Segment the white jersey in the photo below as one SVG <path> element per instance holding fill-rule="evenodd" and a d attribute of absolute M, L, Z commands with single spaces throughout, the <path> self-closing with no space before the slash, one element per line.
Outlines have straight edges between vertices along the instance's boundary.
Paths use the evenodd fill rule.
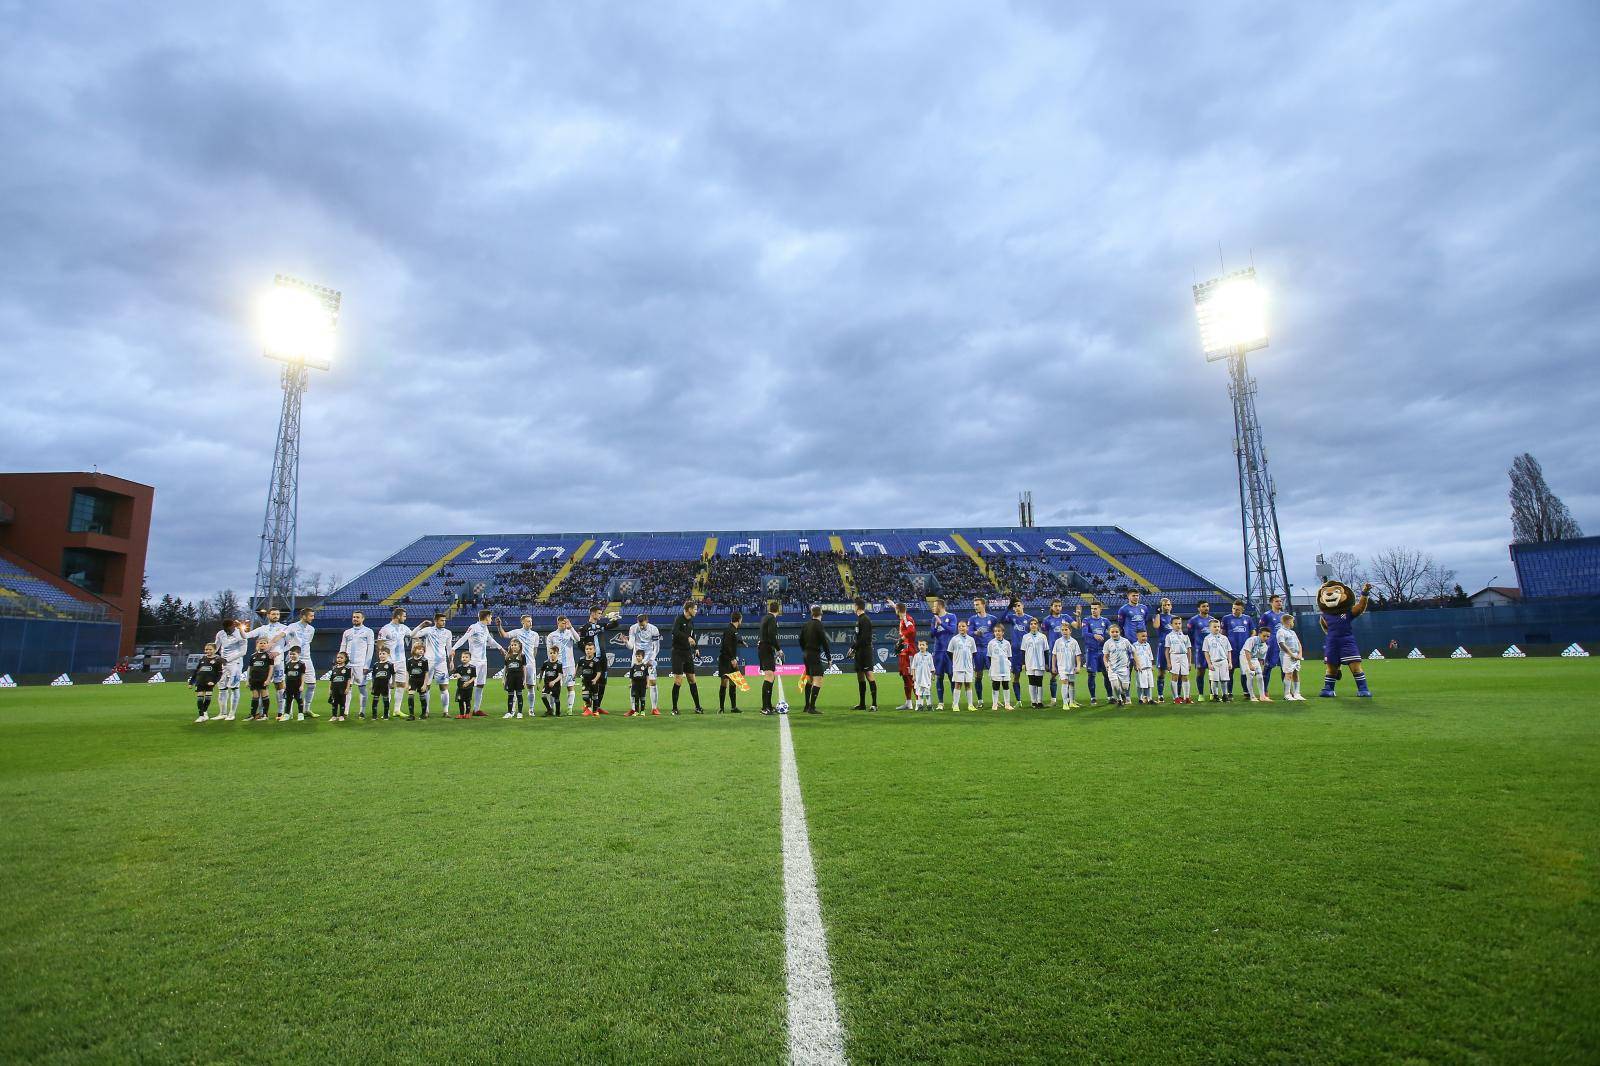
<path fill-rule="evenodd" d="M 546 639 L 547 653 L 553 658 L 558 656 L 565 672 L 569 673 L 575 669 L 574 648 L 579 635 L 574 628 L 552 630 Z"/>
<path fill-rule="evenodd" d="M 1303 658 L 1303 650 L 1300 640 L 1296 631 L 1285 627 L 1280 627 L 1275 634 L 1280 654 L 1280 659 L 1284 672 L 1293 673 Z"/>
<path fill-rule="evenodd" d="M 632 654 L 644 650 L 648 662 L 654 663 L 658 657 L 661 644 L 660 630 L 655 625 L 648 623 L 641 624 L 637 622 L 630 626 L 627 635 L 627 646 Z"/>
<path fill-rule="evenodd" d="M 1049 671 L 1049 638 L 1042 632 L 1034 632 L 1030 631 L 1021 638 L 1021 646 L 1024 662 L 1024 670 L 1030 674 L 1043 674 Z"/>
<path fill-rule="evenodd" d="M 520 642 L 525 661 L 530 668 L 535 661 L 542 639 L 538 631 L 529 627 L 525 627 L 510 631 L 506 635 L 507 642 L 514 639 Z"/>
<path fill-rule="evenodd" d="M 911 666 L 914 687 L 920 692 L 932 691 L 934 663 L 931 652 L 919 652 L 912 657 Z"/>
<path fill-rule="evenodd" d="M 1132 644 L 1124 637 L 1107 638 L 1102 647 L 1102 654 L 1104 666 L 1108 674 L 1126 676 L 1129 670 L 1132 653 Z"/>
<path fill-rule="evenodd" d="M 1056 673 L 1059 678 L 1066 679 L 1077 673 L 1081 665 L 1081 649 L 1076 639 L 1065 633 L 1055 641 L 1053 649 L 1054 664 Z"/>
<path fill-rule="evenodd" d="M 297 622 L 285 626 L 286 647 L 295 647 L 299 649 L 301 661 L 307 664 L 311 663 L 311 644 L 316 631 L 314 626 L 304 622 Z M 306 669 L 308 674 L 313 672 L 309 664 Z"/>
<path fill-rule="evenodd" d="M 1206 635 L 1202 645 L 1202 652 L 1206 661 L 1208 671 L 1226 671 L 1230 670 L 1232 649 L 1227 637 L 1219 632 Z"/>
<path fill-rule="evenodd" d="M 435 626 L 417 629 L 417 637 L 423 642 L 425 653 L 431 665 L 436 667 L 448 663 L 450 647 L 454 636 L 448 627 Z"/>
<path fill-rule="evenodd" d="M 491 646 L 503 652 L 504 648 L 495 640 L 484 623 L 480 621 L 472 624 L 451 646 L 451 652 L 465 645 L 469 653 L 469 659 L 474 664 L 483 664 L 487 662 L 487 649 Z"/>
<path fill-rule="evenodd" d="M 1010 642 L 1003 638 L 993 638 L 988 642 L 987 651 L 991 678 L 995 680 L 1011 680 L 1011 662 L 1012 650 Z"/>
<path fill-rule="evenodd" d="M 363 670 L 369 667 L 374 653 L 375 637 L 372 630 L 364 625 L 350 627 L 342 635 L 339 650 L 347 655 L 351 666 Z"/>
<path fill-rule="evenodd" d="M 1155 646 L 1147 642 L 1141 643 L 1136 641 L 1131 644 L 1131 652 L 1134 668 L 1139 671 L 1153 670 L 1155 663 Z"/>
<path fill-rule="evenodd" d="M 1269 648 L 1269 642 L 1256 635 L 1252 635 L 1244 643 L 1241 649 L 1240 660 L 1240 668 L 1252 673 L 1260 673 Z"/>
<path fill-rule="evenodd" d="M 1189 672 L 1190 662 L 1191 642 L 1185 634 L 1177 630 L 1171 630 L 1164 639 L 1168 670 L 1175 673 L 1185 674 Z"/>
<path fill-rule="evenodd" d="M 975 667 L 976 643 L 971 635 L 958 634 L 949 641 L 948 650 L 953 674 L 957 679 L 964 675 L 970 680 Z"/>
<path fill-rule="evenodd" d="M 392 661 L 399 664 L 409 657 L 411 637 L 415 630 L 403 623 L 391 621 L 379 630 L 377 636 L 385 642 Z M 402 669 L 397 675 L 403 684 L 406 675 Z"/>
<path fill-rule="evenodd" d="M 284 634 L 288 627 L 281 623 L 266 622 L 243 634 L 247 639 L 252 640 L 265 636 L 269 641 L 269 653 L 276 662 L 284 650 Z"/>
<path fill-rule="evenodd" d="M 214 637 L 214 642 L 217 646 L 219 653 L 227 665 L 237 667 L 241 664 L 246 650 L 249 644 L 248 638 L 236 629 L 231 632 L 219 630 Z"/>

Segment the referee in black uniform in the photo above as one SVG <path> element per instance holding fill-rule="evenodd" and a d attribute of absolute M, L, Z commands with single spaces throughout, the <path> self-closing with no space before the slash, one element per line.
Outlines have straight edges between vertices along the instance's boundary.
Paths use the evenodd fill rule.
<path fill-rule="evenodd" d="M 779 601 L 775 599 L 767 601 L 765 615 L 761 624 L 757 640 L 758 662 L 763 679 L 762 690 L 762 714 L 773 715 L 772 694 L 775 680 L 779 642 L 778 617 L 781 607 Z"/>
<path fill-rule="evenodd" d="M 821 620 L 822 608 L 820 604 L 810 607 L 810 617 L 801 628 L 799 641 L 803 656 L 806 686 L 804 708 L 804 713 L 821 714 L 816 705 L 820 692 L 825 665 L 824 656 L 831 656 L 831 649 Z"/>
<path fill-rule="evenodd" d="M 671 714 L 678 715 L 681 686 L 686 676 L 697 715 L 703 713 L 694 671 L 694 640 L 693 619 L 697 611 L 697 605 L 693 600 L 684 602 L 682 612 L 674 621 L 671 636 L 671 673 L 673 684 Z"/>
<path fill-rule="evenodd" d="M 731 713 L 742 713 L 737 703 L 738 685 L 734 678 L 741 673 L 739 652 L 745 642 L 739 633 L 743 613 L 736 610 L 731 613 L 729 624 L 723 632 L 719 649 L 718 673 L 719 677 L 719 714 L 726 710 L 731 701 Z"/>
<path fill-rule="evenodd" d="M 867 612 L 867 607 L 865 599 L 857 595 L 853 602 L 856 618 L 853 651 L 858 688 L 858 704 L 852 709 L 876 711 L 877 687 L 872 671 L 874 663 L 873 634 L 873 625 Z M 871 697 L 868 703 L 868 689 Z"/>

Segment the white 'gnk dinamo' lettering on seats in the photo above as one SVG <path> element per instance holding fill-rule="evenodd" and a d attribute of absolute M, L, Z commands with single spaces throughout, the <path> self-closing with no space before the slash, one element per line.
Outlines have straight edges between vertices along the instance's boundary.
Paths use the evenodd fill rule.
<path fill-rule="evenodd" d="M 747 555 L 758 556 L 762 555 L 759 538 L 752 538 L 747 541 L 742 541 L 729 545 L 727 552 L 728 556 L 739 555 Z"/>
<path fill-rule="evenodd" d="M 956 554 L 957 551 L 954 546 L 942 540 L 923 540 L 917 542 L 917 551 L 929 554 Z"/>
<path fill-rule="evenodd" d="M 1016 541 L 1007 539 L 979 539 L 977 543 L 981 549 L 992 554 L 1022 554 L 1025 550 Z"/>
<path fill-rule="evenodd" d="M 881 543 L 873 541 L 852 541 L 851 546 L 854 552 L 859 555 L 864 556 L 868 554 L 865 548 L 877 548 L 877 555 L 887 555 L 889 554 L 885 546 Z"/>
<path fill-rule="evenodd" d="M 1057 538 L 1048 538 L 1043 541 L 1044 546 L 1051 551 L 1064 552 L 1074 552 L 1078 550 L 1078 546 L 1076 542 L 1069 540 Z"/>
<path fill-rule="evenodd" d="M 599 547 L 590 553 L 588 559 L 592 561 L 607 558 L 618 560 L 621 558 L 616 549 L 622 547 L 625 542 L 619 541 L 612 541 L 608 539 L 602 541 Z"/>
<path fill-rule="evenodd" d="M 556 545 L 549 545 L 536 548 L 527 556 L 527 561 L 536 561 L 545 553 L 550 553 L 552 559 L 559 560 L 565 556 L 567 550 L 564 546 Z"/>

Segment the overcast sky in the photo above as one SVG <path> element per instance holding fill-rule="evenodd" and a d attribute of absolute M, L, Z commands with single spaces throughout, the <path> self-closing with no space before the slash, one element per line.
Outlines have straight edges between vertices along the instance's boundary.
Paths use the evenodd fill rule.
<path fill-rule="evenodd" d="M 0 469 L 98 469 L 157 486 L 148 576 L 152 590 L 191 596 L 251 586 L 281 392 L 252 332 L 251 301 L 279 270 L 344 291 L 339 363 L 314 379 L 305 405 L 300 566 L 350 577 L 421 534 L 484 531 L 1011 524 L 1018 490 L 1033 490 L 1039 524 L 1116 522 L 1227 586 L 1240 586 L 1238 503 L 1225 372 L 1200 356 L 1189 285 L 1252 259 L 1271 290 L 1272 346 L 1253 359 L 1292 578 L 1309 582 L 1315 552 L 1420 545 L 1473 586 L 1510 575 L 1505 471 L 1514 453 L 1531 449 L 1586 531 L 1600 533 L 1600 9 L 1592 1 L 1527 3 L 1084 5 L 1025 3 L 479 5 L 44 4 L 0 2 L 0 357 L 5 367 Z"/>

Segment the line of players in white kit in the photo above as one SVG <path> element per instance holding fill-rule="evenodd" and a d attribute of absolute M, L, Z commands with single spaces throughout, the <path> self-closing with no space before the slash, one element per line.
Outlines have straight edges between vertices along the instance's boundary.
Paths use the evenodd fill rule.
<path fill-rule="evenodd" d="M 1241 675 L 1249 702 L 1272 702 L 1266 681 L 1273 665 L 1282 669 L 1285 701 L 1305 701 L 1299 687 L 1303 651 L 1292 614 L 1282 611 L 1281 597 L 1273 597 L 1273 618 L 1256 624 L 1243 615 L 1244 602 L 1235 600 L 1233 622 L 1243 619 L 1246 632 L 1236 637 L 1225 631 L 1225 618 L 1209 616 L 1206 603 L 1190 623 L 1181 627 L 1172 625 L 1169 601 L 1163 600 L 1166 633 L 1159 646 L 1151 643 L 1149 631 L 1142 621 L 1129 624 L 1130 640 L 1123 623 L 1102 619 L 1096 604 L 1092 618 L 1070 621 L 1058 614 L 1054 643 L 1042 627 L 1046 620 L 1021 614 L 1018 600 L 1006 620 L 1026 625 L 1017 648 L 1007 636 L 1006 622 L 996 621 L 988 634 L 973 634 L 967 620 L 957 621 L 943 651 L 954 694 L 953 708 L 977 709 L 981 699 L 981 663 L 986 662 L 991 688 L 990 709 L 1014 709 L 1013 692 L 1020 702 L 1021 682 L 1026 679 L 1031 707 L 1044 707 L 1046 678 L 1065 709 L 1077 708 L 1076 686 L 1079 673 L 1088 673 L 1092 694 L 1095 675 L 1106 679 L 1112 705 L 1151 705 L 1163 699 L 1158 669 L 1173 679 L 1175 704 L 1195 703 L 1191 675 L 1197 672 L 1208 678 L 1210 700 L 1231 703 L 1235 669 Z M 912 709 L 933 709 L 935 685 L 942 665 L 923 637 L 909 663 Z M 1093 650 L 1087 656 L 1072 631 L 1074 627 L 1084 630 Z M 1138 592 L 1128 594 L 1133 617 L 1143 619 Z"/>
<path fill-rule="evenodd" d="M 366 625 L 364 612 L 355 611 L 325 679 L 330 721 L 347 721 L 353 704 L 358 718 L 399 716 L 402 702 L 407 716 L 450 715 L 452 682 L 456 717 L 483 717 L 482 702 L 488 678 L 488 649 L 493 647 L 506 655 L 507 718 L 534 714 L 532 693 L 537 686 L 547 716 L 561 716 L 564 689 L 566 712 L 572 712 L 581 685 L 584 699 L 583 715 L 601 713 L 608 665 L 604 648 L 608 633 L 619 626 L 619 617 L 594 607 L 580 629 L 563 614 L 547 636 L 534 630 L 532 616 L 524 615 L 518 630 L 495 627 L 503 644 L 489 631 L 493 613 L 486 611 L 457 638 L 448 627 L 444 612 L 412 628 L 404 608 L 393 608 L 390 621 L 375 632 Z M 197 722 L 236 719 L 242 688 L 250 693 L 249 721 L 315 718 L 316 671 L 311 658 L 315 611 L 306 607 L 294 623 L 284 624 L 277 608 L 266 612 L 264 621 L 252 628 L 240 620 L 229 620 L 206 647 L 188 682 L 196 694 Z M 643 617 L 628 632 L 635 706 L 628 713 L 659 712 L 654 666 L 661 644 L 660 630 Z M 547 648 L 547 662 L 536 669 L 540 643 Z"/>

